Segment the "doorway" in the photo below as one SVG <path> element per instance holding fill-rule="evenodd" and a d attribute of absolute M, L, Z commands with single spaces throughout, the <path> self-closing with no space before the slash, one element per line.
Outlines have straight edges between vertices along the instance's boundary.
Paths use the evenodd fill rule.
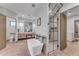
<path fill-rule="evenodd" d="M 79 55 L 78 51 L 79 52 L 78 48 L 79 49 L 79 34 L 78 34 L 79 25 L 78 24 L 79 24 L 79 11 L 78 11 L 79 10 L 79 6 L 76 6 L 63 12 L 63 13 L 60 14 L 60 17 L 61 17 L 60 24 L 61 27 L 60 27 L 60 31 L 61 33 L 60 33 L 60 50 L 62 50 L 63 53 L 67 55 L 73 56 L 72 55 Z M 70 53 L 68 51 L 71 51 Z M 77 11 L 76 13 L 75 11 Z M 63 18 L 65 19 L 63 20 Z M 63 23 L 66 22 L 66 23 Z M 65 49 L 65 48 L 67 48 Z M 66 19 L 66 20 L 65 20 Z M 64 26 L 63 26 L 64 25 Z M 65 32 L 64 31 L 65 31 Z M 64 40 L 63 40 L 64 39 Z M 72 51 L 71 50 L 72 50 Z"/>
<path fill-rule="evenodd" d="M 61 13 L 60 16 L 60 50 L 62 50 L 66 48 L 67 44 L 66 43 L 66 38 L 67 40 L 66 35 L 67 32 L 66 28 L 67 30 L 66 26 L 67 22 L 67 18 L 65 14 Z"/>

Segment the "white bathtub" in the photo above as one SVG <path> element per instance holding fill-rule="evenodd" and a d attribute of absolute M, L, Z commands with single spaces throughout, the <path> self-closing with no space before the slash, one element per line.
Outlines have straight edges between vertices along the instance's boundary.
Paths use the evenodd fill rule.
<path fill-rule="evenodd" d="M 28 39 L 27 42 L 29 51 L 32 57 L 33 56 L 41 54 L 42 49 L 43 45 L 44 44 L 39 41 L 40 40 L 34 39 Z"/>

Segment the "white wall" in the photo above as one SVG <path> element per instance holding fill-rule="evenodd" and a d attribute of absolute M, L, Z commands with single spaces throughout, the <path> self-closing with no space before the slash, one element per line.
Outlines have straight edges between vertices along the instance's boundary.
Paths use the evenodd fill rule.
<path fill-rule="evenodd" d="M 48 10 L 48 4 L 43 4 L 39 10 L 38 9 L 37 16 L 38 16 L 36 20 L 36 30 L 35 30 L 37 34 L 44 35 L 44 36 L 48 36 L 48 31 L 49 27 L 48 29 L 48 23 L 49 19 L 48 16 L 49 18 L 48 13 L 49 15 Z M 40 16 L 41 18 L 41 26 L 37 26 L 37 20 Z"/>
<path fill-rule="evenodd" d="M 72 17 L 67 17 L 67 39 L 68 41 L 72 41 L 72 36 L 74 32 L 74 20 L 76 20 Z"/>
<path fill-rule="evenodd" d="M 37 18 L 35 20 L 35 25 L 36 25 L 35 29 L 35 33 L 38 34 L 39 34 L 46 37 L 46 40 L 45 40 L 47 44 L 46 45 L 47 47 L 46 48 L 47 52 L 45 53 L 48 53 L 48 44 L 49 40 L 48 42 L 49 38 L 49 24 L 48 26 L 49 18 L 49 8 L 47 3 L 43 4 L 42 3 L 41 8 L 40 6 L 37 12 L 36 10 L 37 14 Z M 40 16 L 41 18 L 41 26 L 37 26 L 37 20 Z"/>
<path fill-rule="evenodd" d="M 11 27 L 10 22 L 11 21 L 16 21 L 16 19 L 15 18 L 7 17 L 6 20 L 6 40 L 9 40 L 10 38 L 10 33 L 15 33 L 16 29 L 16 27 Z"/>

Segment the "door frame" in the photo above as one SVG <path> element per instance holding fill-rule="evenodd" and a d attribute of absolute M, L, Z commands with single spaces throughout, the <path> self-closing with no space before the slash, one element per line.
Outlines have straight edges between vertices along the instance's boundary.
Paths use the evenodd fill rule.
<path fill-rule="evenodd" d="M 67 18 L 66 15 L 62 13 L 60 13 L 60 50 L 64 50 L 67 47 Z M 62 24 L 64 22 L 64 25 L 62 26 Z M 62 17 L 62 16 L 65 16 L 65 17 Z M 65 19 L 62 19 L 62 18 L 65 18 Z M 65 20 L 65 21 L 62 20 Z M 63 40 L 64 37 L 64 40 Z M 61 18 L 62 17 L 62 18 Z M 62 22 L 62 23 L 61 22 Z M 62 26 L 62 27 L 61 26 Z M 63 29 L 63 30 L 62 30 Z M 63 32 L 62 31 L 63 31 Z"/>

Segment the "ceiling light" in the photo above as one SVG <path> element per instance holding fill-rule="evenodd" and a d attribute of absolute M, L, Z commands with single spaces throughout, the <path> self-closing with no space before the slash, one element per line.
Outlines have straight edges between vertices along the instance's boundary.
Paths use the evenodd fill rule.
<path fill-rule="evenodd" d="M 32 3 L 32 7 L 35 7 L 37 5 L 33 4 Z"/>
<path fill-rule="evenodd" d="M 23 23 L 19 23 L 19 24 L 21 27 L 25 25 Z"/>

